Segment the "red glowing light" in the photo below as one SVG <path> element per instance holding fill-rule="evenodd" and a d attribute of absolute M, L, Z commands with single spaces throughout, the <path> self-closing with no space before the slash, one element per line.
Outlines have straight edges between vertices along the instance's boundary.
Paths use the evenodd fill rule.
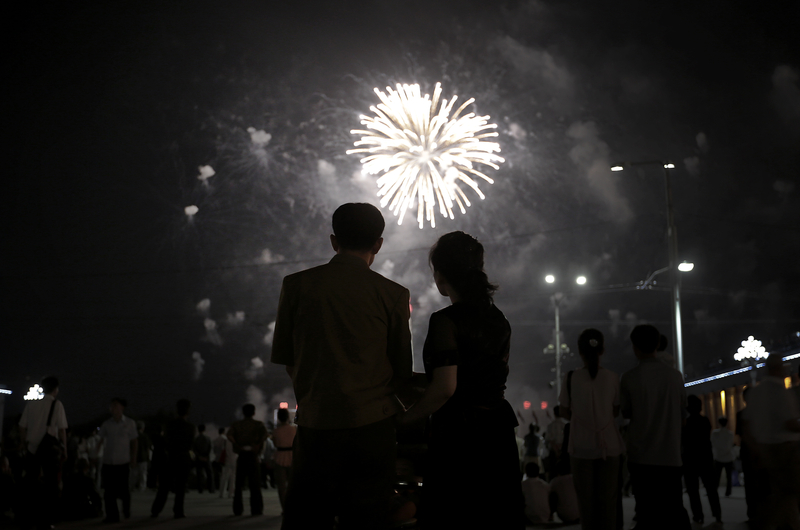
<path fill-rule="evenodd" d="M 542 410 L 546 410 L 548 407 L 548 402 L 546 401 L 542 401 L 541 404 L 541 408 Z"/>
<path fill-rule="evenodd" d="M 279 407 L 281 409 L 288 409 L 289 407 L 288 402 L 280 402 Z"/>
<path fill-rule="evenodd" d="M 531 407 L 531 402 L 529 401 L 524 401 L 523 404 L 523 406 L 525 410 L 529 410 Z"/>

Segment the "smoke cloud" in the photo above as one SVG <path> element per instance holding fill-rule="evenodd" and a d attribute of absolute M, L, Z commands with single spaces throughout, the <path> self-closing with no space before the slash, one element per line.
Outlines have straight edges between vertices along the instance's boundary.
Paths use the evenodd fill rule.
<path fill-rule="evenodd" d="M 229 313 L 227 315 L 227 319 L 226 321 L 228 326 L 234 327 L 238 327 L 242 325 L 245 319 L 245 311 L 237 311 L 233 314 Z"/>
<path fill-rule="evenodd" d="M 199 352 L 196 351 L 192 353 L 193 365 L 193 377 L 195 381 L 200 380 L 204 367 L 205 361 Z"/>
<path fill-rule="evenodd" d="M 246 392 L 247 403 L 252 403 L 255 407 L 255 419 L 264 422 L 267 420 L 268 406 L 265 400 L 264 394 L 261 389 L 260 389 L 254 385 L 249 385 Z M 238 414 L 241 414 L 239 410 Z"/>
<path fill-rule="evenodd" d="M 264 374 L 264 364 L 263 360 L 259 357 L 255 357 L 250 360 L 250 364 L 245 372 L 245 378 L 252 381 Z"/>
<path fill-rule="evenodd" d="M 617 221 L 623 222 L 629 220 L 632 216 L 632 212 L 627 200 L 622 196 L 619 190 L 619 179 L 610 171 L 609 148 L 607 144 L 600 139 L 596 124 L 591 122 L 573 122 L 565 133 L 575 141 L 575 145 L 569 152 L 570 159 L 585 172 L 586 177 L 590 186 L 613 214 Z"/>
<path fill-rule="evenodd" d="M 269 346 L 272 346 L 273 339 L 274 335 L 275 325 L 275 320 L 268 325 L 268 331 L 266 335 L 265 335 L 263 339 L 263 343 Z"/>
<path fill-rule="evenodd" d="M 201 300 L 196 306 L 198 312 L 202 315 L 207 315 L 210 308 L 210 303 L 211 305 L 210 299 L 206 298 L 206 299 Z"/>
<path fill-rule="evenodd" d="M 204 320 L 204 325 L 206 332 L 204 339 L 205 340 L 217 346 L 222 346 L 223 341 L 217 329 L 217 325 L 215 321 L 209 317 Z"/>

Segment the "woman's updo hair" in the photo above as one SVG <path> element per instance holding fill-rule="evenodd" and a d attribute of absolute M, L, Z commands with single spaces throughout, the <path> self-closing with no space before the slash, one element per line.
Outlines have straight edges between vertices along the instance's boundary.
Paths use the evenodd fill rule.
<path fill-rule="evenodd" d="M 579 352 L 584 358 L 592 380 L 596 377 L 599 369 L 599 356 L 604 352 L 604 335 L 597 329 L 590 328 L 583 331 L 578 338 L 578 346 Z"/>
<path fill-rule="evenodd" d="M 493 295 L 499 287 L 490 283 L 484 269 L 484 250 L 482 245 L 472 236 L 460 231 L 456 231 L 441 236 L 437 242 L 432 248 L 429 255 L 429 262 L 435 272 L 439 272 L 455 290 L 464 302 L 486 305 L 493 303 Z"/>

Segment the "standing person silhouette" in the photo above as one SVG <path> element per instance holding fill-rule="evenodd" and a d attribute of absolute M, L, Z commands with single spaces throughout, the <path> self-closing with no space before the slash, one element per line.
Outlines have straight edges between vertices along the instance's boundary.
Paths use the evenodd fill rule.
<path fill-rule="evenodd" d="M 67 429 L 68 425 L 63 403 L 57 399 L 60 387 L 58 378 L 49 375 L 42 380 L 41 385 L 44 395 L 43 399 L 30 401 L 26 404 L 19 423 L 20 431 L 21 452 L 24 456 L 25 476 L 23 483 L 23 493 L 22 520 L 24 525 L 35 524 L 41 528 L 48 528 L 56 521 L 59 490 L 59 477 L 61 473 L 62 464 L 66 461 Z"/>
<path fill-rule="evenodd" d="M 428 464 L 425 474 L 420 520 L 424 528 L 482 528 L 523 529 L 525 525 L 525 502 L 521 486 L 521 474 L 515 432 L 517 421 L 513 409 L 503 396 L 508 373 L 511 328 L 503 313 L 494 305 L 492 296 L 497 287 L 489 282 L 485 272 L 483 247 L 474 237 L 462 232 L 452 232 L 441 237 L 431 250 L 429 260 L 434 272 L 434 280 L 440 293 L 450 299 L 453 305 L 432 314 L 423 352 L 425 371 L 430 384 L 418 402 L 399 418 L 400 423 L 409 424 L 430 417 L 430 434 L 428 444 Z M 465 495 L 464 487 L 470 483 L 481 489 L 481 501 L 476 503 L 473 495 Z M 481 448 L 480 465 L 472 465 L 476 448 Z"/>
<path fill-rule="evenodd" d="M 718 523 L 721 523 L 721 508 L 717 489 L 719 472 L 714 476 L 714 465 L 711 441 L 711 424 L 707 417 L 701 415 L 702 403 L 699 397 L 692 395 L 687 398 L 688 404 L 687 408 L 689 415 L 684 426 L 682 434 L 684 479 L 691 506 L 693 522 L 704 524 L 704 515 L 699 490 L 699 481 L 702 480 L 708 497 L 712 513 Z"/>
<path fill-rule="evenodd" d="M 359 528 L 377 530 L 392 527 L 391 505 L 394 488 L 396 450 L 395 415 L 404 409 L 394 393 L 411 381 L 412 372 L 409 290 L 369 269 L 383 243 L 384 220 L 379 210 L 370 204 L 350 203 L 339 207 L 333 214 L 331 245 L 336 254 L 327 264 L 287 276 L 283 282 L 275 325 L 271 361 L 285 366 L 291 378 L 300 413 L 293 446 L 292 477 L 286 492 L 283 529 L 331 529 L 338 514 L 340 530 Z"/>
<path fill-rule="evenodd" d="M 631 421 L 628 428 L 627 453 L 634 495 L 636 500 L 637 529 L 691 529 L 688 514 L 683 505 L 682 484 L 681 433 L 687 402 L 681 373 L 658 360 L 655 354 L 660 340 L 660 332 L 653 325 L 638 325 L 632 331 L 630 337 L 634 353 L 639 362 L 636 367 L 622 375 L 620 386 L 620 402 L 622 415 Z"/>
<path fill-rule="evenodd" d="M 561 387 L 560 406 L 561 415 L 570 420 L 569 447 L 563 448 L 569 452 L 572 474 L 579 506 L 582 529 L 596 529 L 615 530 L 617 521 L 617 496 L 619 492 L 619 459 L 624 450 L 624 443 L 614 420 L 619 415 L 620 403 L 619 375 L 600 366 L 600 358 L 604 352 L 604 335 L 596 329 L 586 329 L 579 335 L 578 348 L 584 367 L 568 373 Z"/>
<path fill-rule="evenodd" d="M 288 409 L 280 408 L 277 413 L 277 419 L 279 424 L 275 429 L 273 433 L 273 437 L 276 447 L 276 451 L 274 455 L 275 471 L 275 480 L 277 486 L 281 507 L 284 508 L 286 491 L 291 480 L 292 446 L 296 432 L 296 427 L 290 423 Z"/>
<path fill-rule="evenodd" d="M 184 504 L 186 485 L 191 465 L 191 459 L 190 452 L 194 438 L 195 428 L 188 420 L 190 405 L 189 399 L 179 399 L 176 405 L 177 417 L 168 423 L 164 432 L 164 445 L 166 460 L 161 468 L 158 478 L 158 490 L 151 508 L 151 517 L 156 518 L 164 508 L 170 490 L 174 491 L 173 515 L 175 519 L 185 518 Z"/>
<path fill-rule="evenodd" d="M 249 403 L 242 406 L 243 419 L 232 424 L 226 437 L 233 443 L 233 449 L 238 456 L 236 466 L 235 483 L 233 506 L 234 515 L 241 515 L 244 509 L 242 493 L 246 481 L 250 494 L 250 505 L 251 515 L 263 515 L 263 499 L 261 491 L 260 464 L 259 460 L 268 436 L 268 432 L 263 422 L 253 419 L 256 411 L 253 404 Z"/>

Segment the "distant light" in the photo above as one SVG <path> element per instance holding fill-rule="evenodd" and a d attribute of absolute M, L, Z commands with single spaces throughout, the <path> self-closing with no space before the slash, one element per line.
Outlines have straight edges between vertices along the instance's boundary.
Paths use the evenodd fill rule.
<path fill-rule="evenodd" d="M 35 400 L 39 400 L 43 399 L 44 395 L 43 388 L 36 384 L 29 388 L 28 393 L 24 396 L 24 400 L 28 400 L 30 401 Z"/>
<path fill-rule="evenodd" d="M 523 403 L 523 407 L 525 410 L 529 410 L 531 407 L 531 402 L 529 401 L 524 401 Z"/>
<path fill-rule="evenodd" d="M 576 278 L 576 282 L 578 285 L 582 285 L 586 284 L 587 280 L 585 276 L 580 276 Z"/>
<path fill-rule="evenodd" d="M 540 405 L 541 409 L 542 410 L 546 410 L 548 407 L 548 402 L 546 401 L 542 401 Z"/>
<path fill-rule="evenodd" d="M 720 400 L 721 406 L 722 416 L 726 416 L 726 394 L 724 390 L 720 391 Z"/>
<path fill-rule="evenodd" d="M 785 377 L 784 380 L 785 388 L 787 389 L 791 389 L 792 385 L 792 382 L 791 377 Z"/>
<path fill-rule="evenodd" d="M 674 169 L 675 167 L 673 163 L 665 163 L 663 167 L 667 169 Z"/>
<path fill-rule="evenodd" d="M 187 216 L 191 218 L 193 216 L 199 212 L 199 208 L 195 205 L 191 205 L 184 208 L 184 211 Z"/>
<path fill-rule="evenodd" d="M 747 340 L 741 342 L 741 346 L 733 357 L 737 361 L 741 361 L 745 359 L 756 359 L 765 358 L 769 356 L 765 349 L 762 345 L 762 341 L 756 340 L 753 336 L 749 336 Z"/>
<path fill-rule="evenodd" d="M 12 395 L 12 391 L 7 389 L 0 389 L 0 394 Z"/>
<path fill-rule="evenodd" d="M 289 407 L 288 402 L 280 402 L 279 407 L 281 409 L 288 409 Z"/>
<path fill-rule="evenodd" d="M 623 171 L 624 169 L 624 167 L 620 165 L 616 165 L 614 166 L 610 167 L 611 171 L 616 172 Z"/>
<path fill-rule="evenodd" d="M 544 278 L 547 283 L 551 283 L 551 284 L 555 282 L 555 277 L 552 275 L 548 275 Z"/>
<path fill-rule="evenodd" d="M 692 271 L 694 267 L 694 263 L 685 261 L 684 261 L 678 265 L 678 270 L 682 272 L 687 272 Z"/>

